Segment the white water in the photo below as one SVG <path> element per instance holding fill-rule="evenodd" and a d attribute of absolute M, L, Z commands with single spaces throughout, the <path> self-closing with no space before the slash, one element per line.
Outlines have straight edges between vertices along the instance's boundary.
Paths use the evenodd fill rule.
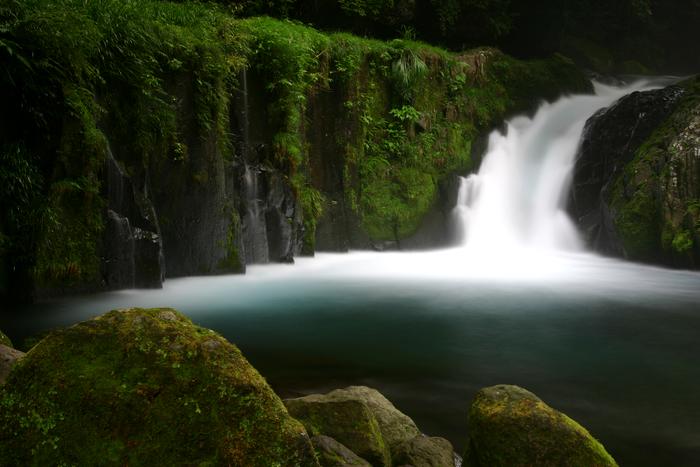
<path fill-rule="evenodd" d="M 167 280 L 162 290 L 125 291 L 69 300 L 60 305 L 85 314 L 95 314 L 110 308 L 130 306 L 172 306 L 186 310 L 199 307 L 198 302 L 216 308 L 227 309 L 288 298 L 333 284 L 348 288 L 347 300 L 353 301 L 353 293 L 363 294 L 377 288 L 404 296 L 417 284 L 482 292 L 497 289 L 499 294 L 509 294 L 505 287 L 526 287 L 536 294 L 554 290 L 593 300 L 607 297 L 630 302 L 700 302 L 700 273 L 671 270 L 607 258 L 585 251 L 573 224 L 564 211 L 575 154 L 585 122 L 592 115 L 628 93 L 667 85 L 669 80 L 639 82 L 626 87 L 614 87 L 596 84 L 596 95 L 571 96 L 541 107 L 533 117 L 517 117 L 508 122 L 506 133 L 493 132 L 479 172 L 463 179 L 454 213 L 461 240 L 459 246 L 443 250 L 412 252 L 355 252 L 348 254 L 321 253 L 312 258 L 296 258 L 296 264 L 250 265 L 245 276 L 197 277 Z M 246 188 L 254 216 L 257 186 L 252 172 L 246 170 Z"/>
<path fill-rule="evenodd" d="M 583 246 L 575 227 L 565 210 L 576 153 L 586 120 L 598 110 L 609 106 L 621 97 L 634 91 L 653 88 L 648 82 L 639 82 L 626 87 L 613 87 L 596 84 L 596 94 L 565 97 L 555 103 L 542 105 L 533 118 L 522 116 L 509 120 L 505 133 L 495 131 L 490 136 L 487 151 L 478 173 L 462 178 L 455 215 L 460 243 L 467 249 L 479 255 L 487 253 L 513 257 L 534 249 L 542 251 L 581 251 Z"/>

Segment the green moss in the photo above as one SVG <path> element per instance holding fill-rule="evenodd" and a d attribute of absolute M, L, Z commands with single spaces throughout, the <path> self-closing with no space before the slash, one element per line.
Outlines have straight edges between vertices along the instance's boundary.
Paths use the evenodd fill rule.
<path fill-rule="evenodd" d="M 692 249 L 694 243 L 692 236 L 690 232 L 686 230 L 683 230 L 677 233 L 676 233 L 672 241 L 671 245 L 673 249 L 676 253 L 682 254 L 687 253 Z"/>
<path fill-rule="evenodd" d="M 313 252 L 315 228 L 327 196 L 313 183 L 308 136 L 314 123 L 306 120 L 309 98 L 325 92 L 343 100 L 345 110 L 331 115 L 343 122 L 332 141 L 339 146 L 344 197 L 353 219 L 360 219 L 362 229 L 376 240 L 400 239 L 414 232 L 436 198 L 438 184 L 453 172 L 471 170 L 470 150 L 473 139 L 512 111 L 525 110 L 541 97 L 552 97 L 562 90 L 577 91 L 586 88 L 582 75 L 563 57 L 531 62 L 518 61 L 489 48 L 456 54 L 412 40 L 377 41 L 341 33 L 325 34 L 299 23 L 262 17 L 238 20 L 227 10 L 208 4 L 189 2 L 90 0 L 31 0 L 18 3 L 11 13 L 0 11 L 4 37 L 19 45 L 1 83 L 14 90 L 14 82 L 27 82 L 18 103 L 51 90 L 51 106 L 37 104 L 28 111 L 19 105 L 11 112 L 29 112 L 32 122 L 49 119 L 55 134 L 35 127 L 29 133 L 46 136 L 38 151 L 26 151 L 48 156 L 33 192 L 46 199 L 27 259 L 40 285 L 50 288 L 99 283 L 99 246 L 105 205 L 99 179 L 109 137 L 116 155 L 134 180 L 143 180 L 161 172 L 176 173 L 168 181 L 206 188 L 217 175 L 197 162 L 202 151 L 229 161 L 234 159 L 229 118 L 231 96 L 238 86 L 236 79 L 245 68 L 264 84 L 266 160 L 256 161 L 279 172 L 291 184 L 303 210 L 305 254 Z M 21 237 L 2 225 L 1 248 Z M 234 267 L 239 260 L 230 237 L 225 267 Z M 174 222 L 170 213 L 163 214 L 159 224 L 166 228 Z M 38 78 L 48 81 L 32 87 Z"/>
<path fill-rule="evenodd" d="M 36 345 L 14 369 L 0 393 L 0 454 L 5 465 L 221 465 L 317 465 L 309 442 L 301 425 L 289 417 L 282 404 L 262 378 L 248 363 L 237 348 L 212 331 L 197 327 L 179 313 L 169 309 L 112 311 L 99 318 L 53 333 Z"/>
<path fill-rule="evenodd" d="M 615 225 L 628 257 L 637 260 L 654 260 L 666 263 L 686 266 L 692 263 L 694 237 L 699 231 L 700 217 L 697 202 L 693 195 L 698 182 L 688 161 L 692 160 L 685 151 L 693 152 L 692 120 L 697 117 L 700 106 L 700 80 L 692 79 L 680 84 L 687 90 L 677 107 L 668 119 L 660 125 L 636 151 L 632 160 L 624 169 L 616 180 L 609 200 Z"/>
<path fill-rule="evenodd" d="M 324 435 L 329 436 L 346 446 L 359 456 L 369 461 L 372 465 L 381 466 L 391 466 L 391 460 L 389 448 L 385 442 L 376 419 L 367 406 L 362 402 L 355 400 L 329 401 L 316 401 L 312 395 L 305 398 L 285 400 L 285 403 L 291 415 L 302 422 L 311 436 Z"/>
<path fill-rule="evenodd" d="M 615 225 L 618 233 L 624 245 L 625 251 L 629 258 L 638 259 L 652 259 L 652 255 L 660 249 L 659 214 L 655 200 L 643 186 L 632 195 L 631 199 L 623 198 L 622 188 L 618 188 L 618 195 L 614 198 L 611 206 L 615 211 Z"/>
<path fill-rule="evenodd" d="M 241 231 L 241 221 L 237 210 L 229 207 L 231 219 L 225 245 L 226 257 L 222 260 L 218 266 L 220 270 L 231 272 L 240 272 L 245 270 L 245 265 L 240 255 L 239 249 L 240 241 L 237 237 Z"/>
<path fill-rule="evenodd" d="M 530 392 L 516 386 L 498 385 L 483 389 L 477 393 L 469 412 L 469 447 L 464 459 L 476 465 L 507 466 L 524 466 L 529 465 L 552 466 L 560 465 L 581 466 L 616 466 L 617 464 L 601 444 L 590 435 L 586 429 L 565 415 L 551 408 Z"/>
<path fill-rule="evenodd" d="M 317 221 L 323 215 L 323 207 L 326 201 L 322 193 L 318 190 L 307 184 L 303 184 L 297 187 L 297 195 L 302 206 L 304 223 L 304 235 L 302 249 L 302 254 L 311 255 L 315 252 L 315 237 Z"/>

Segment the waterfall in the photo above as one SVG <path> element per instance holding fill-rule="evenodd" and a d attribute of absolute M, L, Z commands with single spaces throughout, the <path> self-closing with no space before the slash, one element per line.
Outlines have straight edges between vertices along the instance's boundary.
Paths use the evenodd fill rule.
<path fill-rule="evenodd" d="M 583 246 L 574 224 L 565 211 L 575 157 L 586 120 L 598 110 L 609 106 L 622 97 L 634 91 L 655 88 L 648 82 L 638 82 L 624 87 L 617 87 L 595 84 L 595 94 L 565 97 L 552 104 L 543 104 L 532 118 L 522 116 L 516 117 L 507 122 L 505 131 L 495 131 L 490 135 L 487 149 L 478 173 L 461 178 L 456 206 L 453 213 L 455 221 L 456 237 L 463 248 L 480 253 L 529 249 L 567 251 L 581 250 Z"/>

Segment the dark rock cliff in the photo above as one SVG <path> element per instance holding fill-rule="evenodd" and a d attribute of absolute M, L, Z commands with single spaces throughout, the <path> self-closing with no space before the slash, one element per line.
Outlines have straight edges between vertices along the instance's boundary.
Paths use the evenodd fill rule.
<path fill-rule="evenodd" d="M 586 122 L 580 147 L 576 160 L 570 206 L 570 210 L 582 229 L 589 244 L 599 251 L 619 256 L 624 256 L 624 247 L 617 235 L 608 205 L 608 201 L 613 182 L 619 177 L 625 166 L 631 162 L 637 149 L 672 112 L 684 92 L 683 88 L 672 86 L 664 89 L 642 92 L 636 92 L 624 97 L 611 107 L 599 111 Z"/>
<path fill-rule="evenodd" d="M 635 260 L 686 267 L 697 266 L 698 231 L 696 206 L 700 195 L 698 188 L 700 177 L 698 170 L 698 79 L 654 91 L 637 92 L 625 97 L 609 108 L 600 111 L 587 122 L 576 163 L 570 207 L 570 211 L 582 229 L 589 244 L 596 250 L 606 254 Z"/>

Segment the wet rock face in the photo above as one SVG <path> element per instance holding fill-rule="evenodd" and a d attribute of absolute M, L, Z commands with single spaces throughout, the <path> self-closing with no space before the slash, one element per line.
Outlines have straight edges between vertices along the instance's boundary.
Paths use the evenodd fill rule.
<path fill-rule="evenodd" d="M 112 289 L 137 287 L 152 288 L 161 288 L 165 273 L 164 259 L 160 231 L 154 208 L 150 200 L 136 189 L 131 178 L 122 169 L 109 150 L 105 165 L 105 180 L 104 184 L 108 209 L 106 214 L 105 229 L 103 234 L 102 273 L 106 287 Z"/>
<path fill-rule="evenodd" d="M 52 333 L 39 342 L 13 369 L 0 395 L 0 455 L 3 465 L 283 465 L 318 466 L 312 446 L 302 425 L 290 417 L 281 401 L 236 347 L 214 332 L 194 325 L 177 311 L 170 309 L 128 309 L 112 311 L 98 318 Z"/>
<path fill-rule="evenodd" d="M 250 166 L 246 164 L 241 184 L 241 196 L 243 200 L 242 231 L 246 263 L 293 262 L 293 257 L 300 253 L 303 235 L 302 209 L 287 180 L 278 171 L 258 166 Z"/>
<path fill-rule="evenodd" d="M 664 89 L 628 95 L 610 108 L 598 113 L 587 124 L 574 176 L 571 210 L 592 247 L 604 253 L 633 260 L 686 268 L 697 268 L 700 264 L 700 157 L 700 79 L 695 78 Z"/>
<path fill-rule="evenodd" d="M 674 111 L 685 92 L 683 88 L 676 86 L 671 86 L 664 89 L 633 93 L 620 99 L 617 103 L 609 108 L 601 110 L 587 121 L 575 166 L 569 210 L 583 232 L 588 244 L 598 251 L 615 256 L 625 256 L 625 247 L 618 235 L 613 217 L 610 211 L 609 201 L 614 183 L 634 157 L 637 150 L 659 125 Z"/>
<path fill-rule="evenodd" d="M 498 385 L 481 389 L 475 397 L 469 412 L 469 442 L 465 459 L 466 465 L 485 466 L 563 466 L 616 466 L 617 464 L 600 443 L 591 436 L 587 430 L 565 415 L 550 407 L 532 393 L 518 386 Z"/>

